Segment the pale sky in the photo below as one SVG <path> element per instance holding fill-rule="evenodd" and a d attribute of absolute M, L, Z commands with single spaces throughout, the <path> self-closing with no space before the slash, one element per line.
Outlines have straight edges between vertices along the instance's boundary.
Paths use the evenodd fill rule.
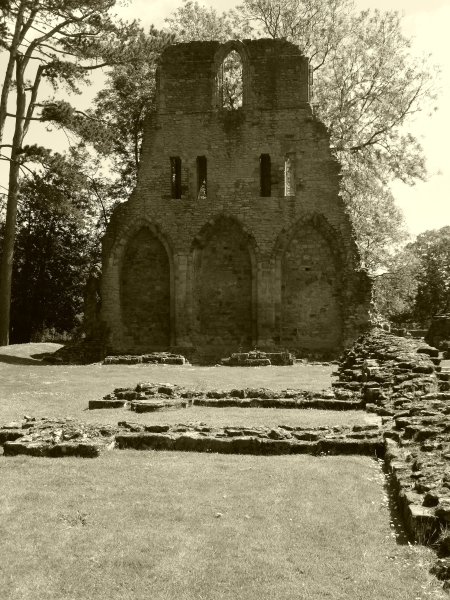
<path fill-rule="evenodd" d="M 439 228 L 450 224 L 450 171 L 448 143 L 450 139 L 450 55 L 448 40 L 448 31 L 450 24 L 450 0 L 356 0 L 356 7 L 361 10 L 368 8 L 384 10 L 397 10 L 406 14 L 403 23 L 405 35 L 414 37 L 414 51 L 418 54 L 425 53 L 433 55 L 432 61 L 442 66 L 442 94 L 438 102 L 439 111 L 431 117 L 419 116 L 408 129 L 421 140 L 428 162 L 429 171 L 431 175 L 429 181 L 416 183 L 412 188 L 399 182 L 395 183 L 392 188 L 397 202 L 404 212 L 407 224 L 412 234 L 416 235 L 424 230 Z M 181 4 L 181 0 L 131 0 L 127 6 L 116 11 L 123 19 L 130 20 L 136 18 L 141 20 L 145 29 L 152 24 L 159 28 L 164 27 L 164 20 Z M 60 150 L 65 141 L 63 133 L 55 132 L 46 135 L 44 140 L 45 128 L 37 123 L 32 134 L 31 130 L 26 142 L 44 144 Z M 227 10 L 240 2 L 231 0 L 204 0 L 200 3 L 215 7 L 218 11 Z M 93 96 L 98 87 L 94 85 L 83 98 L 83 106 Z M 2 177 L 4 183 L 5 170 Z M 80 97 L 75 102 L 79 104 Z"/>

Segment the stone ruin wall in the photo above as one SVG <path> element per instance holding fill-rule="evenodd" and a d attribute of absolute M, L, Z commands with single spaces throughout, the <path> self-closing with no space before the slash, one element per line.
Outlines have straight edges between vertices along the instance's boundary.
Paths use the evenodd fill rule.
<path fill-rule="evenodd" d="M 242 42 L 195 42 L 170 46 L 163 52 L 157 78 L 157 109 L 147 121 L 137 187 L 128 201 L 117 207 L 103 242 L 102 319 L 109 333 L 109 353 L 138 353 L 175 348 L 182 353 L 213 354 L 217 357 L 254 347 L 328 351 L 348 346 L 368 326 L 371 290 L 369 277 L 358 269 L 358 257 L 350 223 L 339 194 L 340 166 L 330 152 L 328 130 L 315 118 L 310 103 L 310 64 L 295 45 L 279 40 L 249 40 Z M 235 110 L 222 109 L 220 94 L 220 69 L 223 59 L 232 50 L 239 52 L 243 67 L 243 106 Z M 260 156 L 270 155 L 270 197 L 261 197 Z M 198 196 L 198 157 L 205 157 L 207 166 L 207 198 Z M 171 158 L 181 158 L 180 198 L 173 198 Z"/>

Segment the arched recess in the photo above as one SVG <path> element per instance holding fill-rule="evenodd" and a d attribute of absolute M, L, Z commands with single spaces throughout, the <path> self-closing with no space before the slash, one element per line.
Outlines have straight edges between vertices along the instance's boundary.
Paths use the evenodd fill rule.
<path fill-rule="evenodd" d="M 163 350 L 174 343 L 173 276 L 173 260 L 171 248 L 156 226 L 146 221 L 135 225 L 128 233 L 128 239 L 120 259 L 120 296 L 121 318 L 124 333 L 136 350 Z"/>
<path fill-rule="evenodd" d="M 192 256 L 192 336 L 194 343 L 204 346 L 225 346 L 237 349 L 241 347 L 249 347 L 256 340 L 256 246 L 252 237 L 236 219 L 226 215 L 220 215 L 207 223 L 195 238 L 191 248 Z"/>
<path fill-rule="evenodd" d="M 343 325 L 342 284 L 342 244 L 340 238 L 322 215 L 315 214 L 297 222 L 288 232 L 283 232 L 279 238 L 275 252 L 277 277 L 279 289 L 279 308 L 276 320 L 280 342 L 283 346 L 310 349 L 330 349 L 339 347 L 342 341 Z"/>
<path fill-rule="evenodd" d="M 225 59 L 233 50 L 239 54 L 242 64 L 242 105 L 244 108 L 250 104 L 250 64 L 249 66 L 250 56 L 248 50 L 244 43 L 238 40 L 229 40 L 221 46 L 214 56 L 214 66 L 216 77 L 216 83 L 214 87 L 213 107 L 218 108 L 222 108 L 223 97 L 222 93 L 223 87 L 223 76 L 222 65 Z"/>

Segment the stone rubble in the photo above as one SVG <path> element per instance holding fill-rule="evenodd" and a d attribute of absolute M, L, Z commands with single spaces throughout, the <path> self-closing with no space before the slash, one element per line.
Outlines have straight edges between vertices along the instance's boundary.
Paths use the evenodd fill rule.
<path fill-rule="evenodd" d="M 450 498 L 450 373 L 441 369 L 439 351 L 419 340 L 394 336 L 382 330 L 374 330 L 360 338 L 344 355 L 338 369 L 339 379 L 330 390 L 314 393 L 296 389 L 277 391 L 261 388 L 204 391 L 184 388 L 173 384 L 141 382 L 135 388 L 118 388 L 101 400 L 90 401 L 89 409 L 124 407 L 136 412 L 205 406 L 226 406 L 295 408 L 364 409 L 373 415 L 374 423 L 365 426 L 304 428 L 285 425 L 277 427 L 210 427 L 205 423 L 180 423 L 176 425 L 144 425 L 123 420 L 116 427 L 81 424 L 69 419 L 34 419 L 27 416 L 21 423 L 15 422 L 0 427 L 0 443 L 4 448 L 4 455 L 27 454 L 34 456 L 96 456 L 105 449 L 124 448 L 253 454 L 364 454 L 384 458 L 410 538 L 420 543 L 435 544 L 438 560 L 432 571 L 441 579 L 450 581 Z"/>
<path fill-rule="evenodd" d="M 106 351 L 105 343 L 107 333 L 104 326 L 99 324 L 92 336 L 68 344 L 63 346 L 53 353 L 48 353 L 43 357 L 43 361 L 55 365 L 66 365 L 71 364 L 76 365 L 97 363 L 101 361 L 105 355 Z"/>
<path fill-rule="evenodd" d="M 89 401 L 89 409 L 129 408 L 137 413 L 197 406 L 255 408 L 293 408 L 297 409 L 316 408 L 332 410 L 347 410 L 364 409 L 363 399 L 355 394 L 349 394 L 345 391 L 329 389 L 321 392 L 312 392 L 299 389 L 289 389 L 278 391 L 265 388 L 248 388 L 225 390 L 215 390 L 203 391 L 185 388 L 173 384 L 161 383 L 140 382 L 135 388 L 117 388 L 111 393 L 106 395 L 103 399 Z"/>
<path fill-rule="evenodd" d="M 138 355 L 129 355 L 107 356 L 103 361 L 103 365 L 130 364 L 128 365 L 137 364 L 156 364 L 179 365 L 189 364 L 186 358 L 181 355 L 175 354 L 168 352 L 154 352 L 150 354 Z"/>
<path fill-rule="evenodd" d="M 385 416 L 393 416 L 397 407 L 412 405 L 425 394 L 450 389 L 447 375 L 440 375 L 440 359 L 438 350 L 416 339 L 397 337 L 380 330 L 374 331 L 358 339 L 352 348 L 346 351 L 338 369 L 339 381 L 332 384 L 335 391 L 340 390 L 357 397 L 362 397 L 369 410 Z"/>
<path fill-rule="evenodd" d="M 234 353 L 230 357 L 221 359 L 221 364 L 224 366 L 248 366 L 252 367 L 257 366 L 269 366 L 273 365 L 280 366 L 293 366 L 296 362 L 296 358 L 291 352 L 265 352 L 254 350 L 255 351 Z"/>
<path fill-rule="evenodd" d="M 450 536 L 447 531 L 450 520 L 450 373 L 440 367 L 441 360 L 439 350 L 419 340 L 396 337 L 378 329 L 359 339 L 345 354 L 339 368 L 339 382 L 333 383 L 334 389 L 343 389 L 352 394 L 361 395 L 366 405 L 366 411 L 381 415 L 383 419 L 383 435 L 385 442 L 385 458 L 409 535 L 417 542 L 435 545 L 439 559 L 432 571 L 439 579 L 450 579 Z"/>
<path fill-rule="evenodd" d="M 115 436 L 119 428 L 107 425 L 93 425 L 82 423 L 70 418 L 56 419 L 44 417 L 40 419 L 25 417 L 21 423 L 13 422 L 0 427 L 0 443 L 3 447 L 4 456 L 10 456 L 22 454 L 33 456 L 48 457 L 76 456 L 90 458 L 97 457 L 103 451 L 112 449 L 115 444 Z"/>
<path fill-rule="evenodd" d="M 282 425 L 275 427 L 247 427 L 231 426 L 220 428 L 208 427 L 206 423 L 189 423 L 173 425 L 141 425 L 124 421 L 120 423 L 122 427 L 129 430 L 116 435 L 116 446 L 120 449 L 124 448 L 205 452 L 264 455 L 295 454 L 311 454 L 315 455 L 334 454 L 355 454 L 383 456 L 384 448 L 383 439 L 377 424 L 357 425 L 352 428 L 343 426 L 335 427 L 301 428 Z"/>
<path fill-rule="evenodd" d="M 103 451 L 115 448 L 124 448 L 229 453 L 268 455 L 283 454 L 358 454 L 382 456 L 384 449 L 383 439 L 378 424 L 374 422 L 365 425 L 306 428 L 283 425 L 276 427 L 247 427 L 235 426 L 211 427 L 202 422 L 192 422 L 173 424 L 143 424 L 120 420 L 117 426 L 94 426 L 67 419 L 36 419 L 29 417 L 20 423 L 11 423 L 0 428 L 0 442 L 4 449 L 4 456 L 25 455 L 47 457 L 76 456 L 85 457 L 96 457 Z"/>

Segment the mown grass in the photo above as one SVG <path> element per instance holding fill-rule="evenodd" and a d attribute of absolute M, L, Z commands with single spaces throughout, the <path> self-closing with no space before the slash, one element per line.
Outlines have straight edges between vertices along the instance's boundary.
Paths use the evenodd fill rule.
<path fill-rule="evenodd" d="M 1 524 L 0 597 L 4 600 L 83 600 L 162 599 L 205 600 L 245 598 L 262 600 L 321 599 L 407 600 L 443 597 L 426 572 L 427 551 L 397 544 L 390 525 L 381 469 L 375 461 L 364 457 L 267 457 L 203 455 L 180 453 L 116 451 L 94 460 L 70 459 L 54 460 L 19 457 L 0 460 L 0 475 L 2 483 Z"/>
<path fill-rule="evenodd" d="M 294 387 L 319 391 L 330 386 L 332 367 L 310 366 L 247 368 L 138 365 L 134 366 L 105 366 L 101 365 L 79 366 L 51 366 L 31 357 L 58 348 L 57 344 L 29 344 L 4 347 L 0 356 L 0 424 L 20 419 L 25 415 L 40 417 L 72 417 L 86 422 L 116 424 L 120 419 L 143 423 L 173 423 L 203 421 L 212 426 L 234 425 L 276 426 L 282 424 L 310 427 L 325 425 L 357 424 L 366 422 L 367 416 L 360 411 L 338 412 L 309 410 L 305 411 L 295 411 L 272 409 L 254 409 L 194 407 L 185 410 L 141 415 L 123 409 L 86 411 L 89 400 L 101 398 L 117 387 L 133 387 L 140 381 L 169 382 L 204 390 L 217 388 L 230 389 L 234 387 L 269 387 L 275 389 Z"/>
<path fill-rule="evenodd" d="M 231 407 L 222 409 L 206 407 L 194 407 L 187 409 L 181 410 L 139 414 L 129 411 L 116 412 L 109 416 L 111 423 L 117 423 L 119 414 L 120 419 L 143 424 L 172 424 L 196 422 L 203 422 L 212 427 L 239 426 L 257 426 L 275 427 L 282 425 L 289 425 L 295 427 L 310 427 L 347 425 L 349 426 L 372 423 L 381 424 L 381 419 L 370 415 L 362 411 L 329 411 L 312 409 L 308 410 L 266 409 L 243 409 Z M 96 415 L 89 415 L 90 422 L 106 422 L 100 411 L 95 411 Z M 113 409 L 104 412 L 113 413 Z"/>
<path fill-rule="evenodd" d="M 420 600 L 445 597 L 427 572 L 428 550 L 397 543 L 393 530 L 380 465 L 368 457 L 329 457 L 291 456 L 259 457 L 116 450 L 93 460 L 74 459 L 0 458 L 0 600 L 144 600 L 215 600 L 243 598 L 251 600 L 342 600 Z M 148 422 L 199 420 L 225 424 L 296 424 L 308 426 L 342 423 L 364 418 L 364 413 L 262 409 L 227 409 L 197 408 L 154 415 L 137 415 L 124 411 L 83 411 L 90 398 L 97 398 L 119 386 L 136 384 L 140 380 L 180 382 L 188 377 L 200 386 L 225 387 L 218 379 L 223 369 L 166 367 L 51 367 L 33 363 L 30 355 L 45 351 L 35 344 L 27 347 L 1 349 L 0 424 L 27 413 L 39 416 L 70 416 L 84 420 L 115 423 L 120 419 Z M 265 382 L 254 379 L 263 369 L 236 370 L 246 386 L 305 387 L 301 367 L 297 368 L 297 385 L 278 381 L 275 368 L 264 371 Z M 309 379 L 319 389 L 329 386 L 330 375 Z M 307 381 L 315 367 L 304 367 Z M 283 377 L 288 377 L 289 369 L 283 369 Z"/>
<path fill-rule="evenodd" d="M 317 391 L 331 386 L 331 374 L 336 366 L 306 365 L 297 365 L 290 367 L 259 367 L 247 368 L 225 367 L 205 367 L 185 365 L 181 366 L 171 365 L 102 365 L 98 364 L 89 366 L 53 366 L 31 357 L 55 350 L 60 346 L 56 344 L 25 344 L 0 348 L 0 375 L 4 380 L 5 385 L 14 389 L 14 384 L 18 380 L 33 386 L 42 378 L 61 380 L 66 391 L 77 390 L 79 385 L 85 392 L 94 387 L 97 395 L 107 393 L 114 387 L 135 385 L 140 381 L 169 381 L 176 384 L 201 389 L 231 389 L 235 387 L 269 387 L 273 389 L 298 388 Z M 26 367 L 19 370 L 13 368 L 16 366 Z"/>

